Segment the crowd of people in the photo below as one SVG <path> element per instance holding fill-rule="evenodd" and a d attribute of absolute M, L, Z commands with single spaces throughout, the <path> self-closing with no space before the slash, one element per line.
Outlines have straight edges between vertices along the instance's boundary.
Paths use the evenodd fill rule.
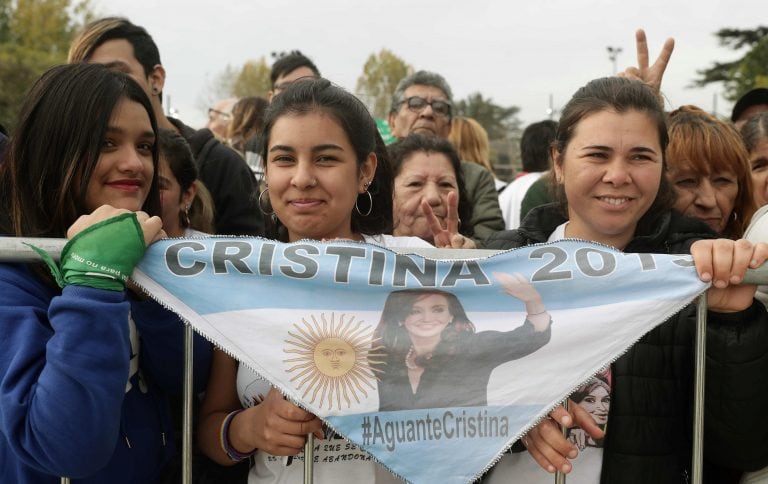
<path fill-rule="evenodd" d="M 651 66 L 644 32 L 637 31 L 638 65 L 614 77 L 596 79 L 577 89 L 558 121 L 542 121 L 525 128 L 520 146 L 524 170 L 509 184 L 495 177 L 486 130 L 474 119 L 454 116 L 451 86 L 441 74 L 420 70 L 401 79 L 393 93 L 387 124 L 396 141 L 387 147 L 366 106 L 352 94 L 323 78 L 317 66 L 299 50 L 287 53 L 273 64 L 268 96 L 221 100 L 209 109 L 208 127 L 195 129 L 165 114 L 161 106 L 166 73 L 150 33 L 126 19 L 110 17 L 92 21 L 73 39 L 67 64 L 50 69 L 31 87 L 11 132 L 0 136 L 0 235 L 68 238 L 60 262 L 0 263 L 0 482 L 53 483 L 62 475 L 80 482 L 166 483 L 178 480 L 178 432 L 174 425 L 183 366 L 183 322 L 132 284 L 129 276 L 149 244 L 163 237 L 201 237 L 210 234 L 262 236 L 288 243 L 303 240 L 353 240 L 382 246 L 507 249 L 571 238 L 609 245 L 627 253 L 691 254 L 701 281 L 709 282 L 704 480 L 713 483 L 749 482 L 749 472 L 768 466 L 768 415 L 761 410 L 768 396 L 768 290 L 741 283 L 747 269 L 759 267 L 768 256 L 768 88 L 755 88 L 738 101 L 728 122 L 690 105 L 665 112 L 661 81 L 675 44 L 670 38 Z M 630 350 L 574 393 L 569 408 L 559 407 L 522 437 L 483 478 L 486 482 L 544 483 L 558 470 L 583 483 L 687 483 L 691 474 L 691 450 L 694 307 L 690 306 L 640 339 Z M 525 323 L 504 337 L 477 332 L 455 295 L 439 290 L 405 290 L 391 294 L 376 330 L 388 368 L 379 383 L 381 411 L 446 406 L 429 398 L 451 394 L 452 382 L 435 377 L 438 368 L 460 365 L 469 357 L 486 361 L 483 374 L 472 378 L 480 406 L 493 367 L 536 350 L 549 340 L 551 320 L 537 291 L 524 278 L 502 275 L 501 287 L 527 307 Z M 283 483 L 299 480 L 304 469 L 281 459 L 302 451 L 308 434 L 334 439 L 318 417 L 287 400 L 263 378 L 196 336 L 194 374 L 198 401 L 196 482 Z M 315 482 L 388 482 L 396 479 L 367 458 L 333 462 L 321 448 Z M 490 339 L 497 348 L 495 361 L 478 354 L 476 341 Z M 350 443 L 345 452 L 364 453 Z"/>

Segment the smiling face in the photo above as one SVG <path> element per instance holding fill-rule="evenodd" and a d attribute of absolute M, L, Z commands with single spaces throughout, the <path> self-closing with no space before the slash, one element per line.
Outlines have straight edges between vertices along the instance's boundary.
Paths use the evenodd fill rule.
<path fill-rule="evenodd" d="M 604 425 L 607 423 L 610 406 L 611 397 L 608 391 L 604 386 L 596 385 L 592 390 L 579 404 L 583 408 L 590 413 L 598 425 Z"/>
<path fill-rule="evenodd" d="M 342 238 L 361 240 L 361 236 L 352 232 L 351 219 L 358 194 L 365 192 L 366 182 L 370 182 L 376 169 L 376 157 L 372 152 L 362 165 L 358 165 L 355 152 L 345 132 L 333 117 L 323 112 L 315 111 L 305 114 L 285 115 L 277 119 L 269 134 L 269 144 L 267 150 L 266 177 L 271 205 L 276 215 L 288 231 L 289 242 L 307 238 L 317 240 Z"/>
<path fill-rule="evenodd" d="M 435 113 L 431 105 L 427 104 L 419 110 L 409 109 L 408 102 L 402 102 L 396 113 L 389 114 L 389 123 L 392 135 L 398 138 L 403 138 L 412 133 L 417 133 L 431 135 L 446 138 L 450 132 L 450 115 Z M 434 101 L 448 101 L 447 97 L 442 90 L 434 86 L 416 84 L 404 90 L 403 101 L 407 100 L 412 97 L 417 96 L 430 103 Z"/>
<path fill-rule="evenodd" d="M 680 162 L 678 163 L 670 163 L 668 177 L 676 195 L 675 209 L 688 216 L 702 220 L 718 233 L 723 232 L 732 214 L 739 191 L 738 179 L 735 173 L 728 171 L 724 171 L 716 173 L 702 173 L 692 168 L 690 164 Z"/>
<path fill-rule="evenodd" d="M 422 346 L 426 345 L 431 346 L 436 345 L 439 341 L 442 333 L 446 326 L 452 322 L 453 316 L 450 311 L 448 299 L 442 294 L 429 294 L 420 297 L 414 302 L 408 315 L 402 323 L 415 346 Z"/>
<path fill-rule="evenodd" d="M 419 151 L 412 154 L 402 162 L 399 173 L 394 179 L 393 208 L 394 227 L 393 231 L 394 235 L 411 236 L 416 236 L 431 242 L 433 238 L 433 233 L 421 208 L 422 199 L 428 203 L 444 228 L 446 227 L 445 219 L 448 214 L 448 193 L 455 193 L 458 199 L 458 184 L 453 167 L 449 159 L 441 153 Z"/>
<path fill-rule="evenodd" d="M 148 195 L 154 173 L 152 151 L 155 141 L 155 137 L 148 114 L 142 105 L 123 98 L 114 108 L 106 131 L 98 161 L 89 181 L 85 201 L 87 210 L 91 212 L 104 204 L 133 211 L 140 210 Z"/>
<path fill-rule="evenodd" d="M 566 229 L 566 236 L 604 243 L 622 250 L 632 238 L 638 222 L 653 204 L 659 189 L 662 173 L 662 153 L 657 126 L 649 116 L 639 111 L 631 110 L 627 112 L 601 111 L 587 116 L 578 123 L 564 153 L 554 152 L 554 168 L 558 183 L 563 184 L 568 203 L 569 224 Z"/>

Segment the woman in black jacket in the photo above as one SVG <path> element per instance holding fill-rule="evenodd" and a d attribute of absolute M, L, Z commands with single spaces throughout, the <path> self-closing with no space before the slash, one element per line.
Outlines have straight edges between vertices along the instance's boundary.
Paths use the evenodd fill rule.
<path fill-rule="evenodd" d="M 765 261 L 768 245 L 714 238 L 715 234 L 703 223 L 672 211 L 673 196 L 665 177 L 664 149 L 669 142 L 662 107 L 654 92 L 641 82 L 618 78 L 596 79 L 577 91 L 563 111 L 552 152 L 559 203 L 534 208 L 518 230 L 501 232 L 490 238 L 487 248 L 506 249 L 567 238 L 595 241 L 632 253 L 692 253 L 700 279 L 714 282 L 709 294 L 705 431 L 705 461 L 739 470 L 755 469 L 768 464 L 768 414 L 763 410 L 768 393 L 768 320 L 764 307 L 753 300 L 754 286 L 738 285 L 747 269 Z M 520 439 L 537 464 L 548 472 L 575 470 L 580 482 L 623 483 L 686 483 L 690 478 L 692 411 L 694 312 L 690 306 L 646 335 L 611 366 L 611 405 L 605 434 L 585 411 L 574 403 L 569 414 L 559 408 Z M 489 482 L 551 482 L 550 474 L 529 469 L 530 459 L 523 455 L 504 458 L 489 476 Z M 575 422 L 594 439 L 606 439 L 598 455 L 572 463 L 579 450 L 562 436 L 557 422 L 572 426 Z"/>

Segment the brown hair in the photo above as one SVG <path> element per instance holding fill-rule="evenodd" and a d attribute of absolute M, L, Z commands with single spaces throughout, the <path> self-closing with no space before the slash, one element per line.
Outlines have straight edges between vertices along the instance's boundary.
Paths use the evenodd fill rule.
<path fill-rule="evenodd" d="M 261 97 L 254 97 L 241 98 L 232 108 L 232 119 L 228 127 L 227 138 L 231 146 L 242 153 L 245 151 L 245 142 L 262 132 L 264 124 L 264 115 L 268 105 L 268 101 Z"/>
<path fill-rule="evenodd" d="M 721 235 L 734 239 L 741 237 L 746 229 L 756 209 L 752 191 L 752 182 L 747 150 L 740 136 L 733 126 L 718 119 L 695 106 L 685 105 L 671 112 L 668 117 L 668 126 L 670 141 L 667 151 L 668 164 L 675 167 L 686 166 L 703 176 L 708 176 L 714 172 L 733 172 L 737 178 L 738 192 L 732 213 L 736 216 L 730 216 Z"/>
<path fill-rule="evenodd" d="M 594 79 L 578 90 L 564 108 L 558 126 L 552 149 L 560 154 L 559 161 L 562 165 L 564 152 L 574 135 L 577 127 L 582 120 L 593 114 L 606 111 L 621 113 L 636 111 L 646 114 L 656 126 L 662 153 L 662 169 L 666 172 L 666 159 L 664 154 L 669 141 L 663 107 L 659 99 L 650 87 L 639 81 L 616 77 Z M 656 198 L 651 206 L 638 222 L 638 226 L 644 225 L 658 216 L 660 212 L 672 208 L 674 201 L 674 194 L 665 176 L 662 176 Z M 568 216 L 567 200 L 563 186 L 556 183 L 555 170 L 550 171 L 550 181 L 552 189 L 564 215 Z"/>

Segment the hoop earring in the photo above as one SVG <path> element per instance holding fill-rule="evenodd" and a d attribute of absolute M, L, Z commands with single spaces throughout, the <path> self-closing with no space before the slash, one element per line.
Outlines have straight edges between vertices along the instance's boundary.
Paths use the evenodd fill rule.
<path fill-rule="evenodd" d="M 269 216 L 274 216 L 275 214 L 274 210 L 269 203 L 268 196 L 267 199 L 267 205 L 263 201 L 264 194 L 268 194 L 269 189 L 268 186 L 260 192 L 258 199 L 258 205 L 259 209 L 264 215 Z M 266 205 L 269 209 L 268 211 L 264 208 Z"/>
<path fill-rule="evenodd" d="M 361 216 L 365 217 L 369 215 L 370 215 L 373 206 L 373 202 L 371 193 L 366 189 L 367 190 L 363 193 L 368 196 L 368 208 L 366 212 L 364 214 L 360 209 L 358 204 L 359 202 L 359 195 L 356 200 L 355 205 L 355 211 Z"/>

